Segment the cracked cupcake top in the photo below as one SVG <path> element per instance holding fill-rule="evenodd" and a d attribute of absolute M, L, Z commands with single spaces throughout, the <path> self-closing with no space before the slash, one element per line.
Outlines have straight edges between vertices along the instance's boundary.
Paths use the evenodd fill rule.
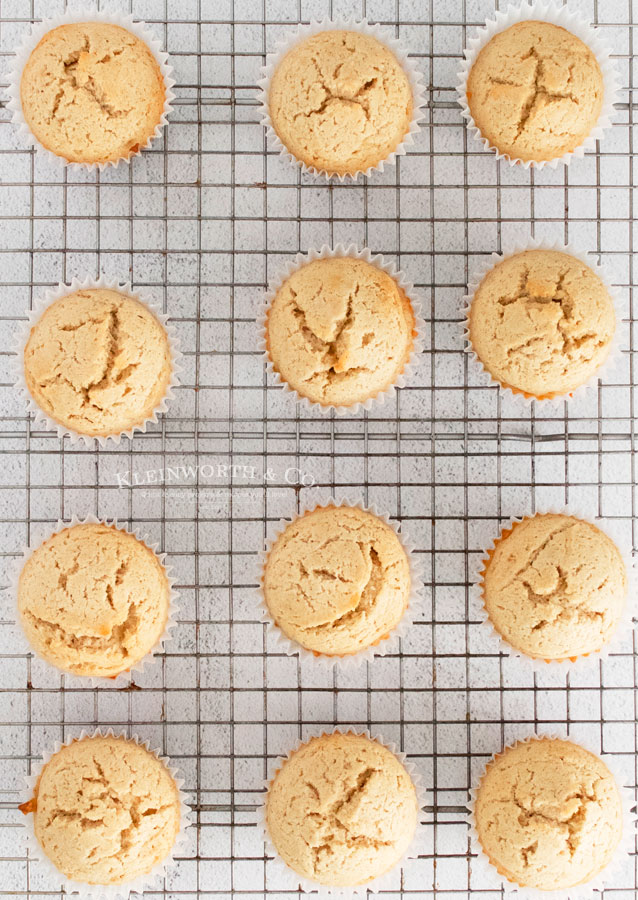
<path fill-rule="evenodd" d="M 392 385 L 404 369 L 411 355 L 414 339 L 414 314 L 409 300 L 393 278 L 376 266 L 361 259 L 346 257 L 319 259 L 302 266 L 285 281 L 272 301 L 267 318 L 267 349 L 275 370 L 299 395 L 324 406 L 334 405 L 351 406 L 375 396 Z"/>
<path fill-rule="evenodd" d="M 114 677 L 135 665 L 153 648 L 163 634 L 169 614 L 170 586 L 164 569 L 152 550 L 133 535 L 108 525 L 87 523 L 64 529 L 41 544 L 25 562 L 18 582 L 18 607 L 21 624 L 33 649 L 54 666 L 80 676 Z"/>
<path fill-rule="evenodd" d="M 148 141 L 162 117 L 166 91 L 159 64 L 146 44 L 138 37 L 120 26 L 99 22 L 64 24 L 48 32 L 33 50 L 23 70 L 20 87 L 22 111 L 26 122 L 34 135 L 46 149 L 70 162 L 94 164 L 128 158 Z"/>
<path fill-rule="evenodd" d="M 415 789 L 410 776 L 397 758 L 384 746 L 363 736 L 336 733 L 315 738 L 302 746 L 281 766 L 269 788 L 266 803 L 266 824 L 271 839 L 281 857 L 295 872 L 322 885 L 343 886 L 362 885 L 384 874 L 400 861 L 411 843 L 418 822 L 418 807 Z"/>
<path fill-rule="evenodd" d="M 600 650 L 615 633 L 626 603 L 627 575 L 621 554 L 611 539 L 593 524 L 573 517 L 560 514 L 540 514 L 516 524 L 499 538 L 487 564 L 483 579 L 484 606 L 494 627 L 513 647 L 531 657 L 543 659 L 567 659 Z"/>
<path fill-rule="evenodd" d="M 586 44 L 566 29 L 547 22 L 531 20 L 518 23 L 497 34 L 483 47 L 470 71 L 467 84 L 468 105 L 475 123 L 481 133 L 497 150 L 513 159 L 541 162 L 558 158 L 580 146 L 596 125 L 603 105 L 604 87 L 602 72 L 594 54 Z"/>
<path fill-rule="evenodd" d="M 268 106 L 273 128 L 286 149 L 306 165 L 331 174 L 354 174 L 377 165 L 395 151 L 409 130 L 413 107 L 412 90 L 406 73 L 390 49 L 371 35 L 348 31 L 324 31 L 302 40 L 287 53 L 275 69 L 269 89 Z"/>
<path fill-rule="evenodd" d="M 263 574 L 263 590 L 266 603 L 275 623 L 291 640 L 316 653 L 336 656 L 349 655 L 377 644 L 396 627 L 407 607 L 411 585 L 408 558 L 394 530 L 373 514 L 358 508 L 328 506 L 315 509 L 290 523 L 271 548 Z"/>
<path fill-rule="evenodd" d="M 47 307 L 32 328 L 24 352 L 25 381 L 33 398 L 46 414 L 64 427 L 88 436 L 114 436 L 144 423 L 151 416 L 166 394 L 172 375 L 171 351 L 165 329 L 149 308 L 134 298 L 114 290 L 87 289 L 61 297 Z"/>
<path fill-rule="evenodd" d="M 469 337 L 473 348 L 484 367 L 495 380 L 517 392 L 540 398 L 568 394 L 590 379 L 606 360 L 613 340 L 616 324 L 613 302 L 605 286 L 596 273 L 580 260 L 567 253 L 538 249 L 516 254 L 505 259 L 488 272 L 474 294 L 469 313 Z"/>
<path fill-rule="evenodd" d="M 507 749 L 490 763 L 480 783 L 475 802 L 475 823 L 480 843 L 489 860 L 505 878 L 521 886 L 546 891 L 566 889 L 591 881 L 610 861 L 622 836 L 622 807 L 618 788 L 610 771 L 601 759 L 577 745 L 564 740 L 538 739 L 519 743 Z"/>
<path fill-rule="evenodd" d="M 43 768 L 31 802 L 25 811 L 33 809 L 35 834 L 44 852 L 56 868 L 70 879 L 88 884 L 113 885 L 130 881 L 149 872 L 170 854 L 179 831 L 181 816 L 179 793 L 173 777 L 163 763 L 143 747 L 124 738 L 99 736 L 78 740 L 60 749 Z"/>

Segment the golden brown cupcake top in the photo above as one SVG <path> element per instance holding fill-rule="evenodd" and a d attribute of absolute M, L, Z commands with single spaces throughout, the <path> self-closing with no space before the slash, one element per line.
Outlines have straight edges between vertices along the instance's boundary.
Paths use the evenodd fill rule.
<path fill-rule="evenodd" d="M 180 828 L 181 806 L 177 785 L 164 763 L 143 747 L 124 738 L 98 736 L 77 740 L 61 748 L 44 766 L 34 793 L 34 827 L 36 836 L 45 854 L 57 869 L 70 879 L 88 884 L 107 885 L 122 884 L 148 873 L 171 853 Z"/>
<path fill-rule="evenodd" d="M 264 571 L 263 588 L 266 604 L 276 624 L 289 638 L 315 653 L 337 656 L 352 654 L 377 644 L 397 626 L 407 607 L 411 585 L 408 558 L 394 530 L 372 513 L 356 508 L 328 506 L 307 513 L 290 523 L 271 548 Z"/>
<path fill-rule="evenodd" d="M 413 107 L 412 91 L 407 75 L 393 52 L 376 38 L 358 31 L 334 31 L 319 32 L 296 44 L 277 65 L 270 84 L 268 104 L 272 125 L 278 137 L 289 152 L 308 166 L 332 174 L 353 174 L 375 166 L 397 149 L 409 130 Z"/>
<path fill-rule="evenodd" d="M 514 159 L 541 162 L 558 158 L 580 146 L 597 124 L 604 98 L 603 76 L 595 55 L 581 39 L 562 27 L 546 22 L 530 20 L 518 23 L 497 34 L 483 47 L 470 71 L 467 84 L 467 95 L 470 112 L 482 136 L 501 152 Z"/>
<path fill-rule="evenodd" d="M 483 577 L 484 604 L 490 620 L 502 637 L 518 650 L 534 658 L 563 660 L 600 650 L 615 634 L 626 603 L 627 575 L 621 554 L 612 540 L 593 524 L 564 514 L 539 514 L 517 523 L 497 541 Z"/>
<path fill-rule="evenodd" d="M 26 384 L 34 400 L 47 415 L 60 425 L 87 436 L 115 436 L 136 426 L 141 426 L 150 417 L 166 395 L 173 371 L 170 346 L 165 328 L 149 308 L 134 298 L 115 290 L 97 288 L 81 290 L 57 299 L 47 307 L 32 327 L 24 352 L 24 369 Z"/>
<path fill-rule="evenodd" d="M 413 350 L 415 318 L 410 301 L 394 279 L 380 268 L 361 259 L 346 257 L 319 259 L 304 265 L 290 276 L 279 289 L 268 311 L 266 334 L 268 352 L 275 370 L 300 395 L 323 406 L 338 405 L 349 407 L 375 396 L 395 383 L 407 364 Z"/>
<path fill-rule="evenodd" d="M 588 883 L 601 872 L 610 861 L 621 839 L 623 822 L 621 799 L 613 776 L 603 761 L 578 745 L 562 740 L 543 739 L 519 743 L 500 754 L 488 767 L 478 789 L 475 807 L 475 820 L 479 841 L 487 857 L 503 877 L 521 886 L 544 891 L 562 890 Z"/>
<path fill-rule="evenodd" d="M 283 765 L 274 778 L 267 794 L 266 821 L 269 835 L 282 859 L 297 873 L 322 885 L 341 886 L 363 885 L 390 870 L 405 854 L 413 838 L 418 820 L 418 807 L 414 785 L 403 765 L 386 747 L 364 736 L 336 733 L 315 738 L 299 748 Z"/>
<path fill-rule="evenodd" d="M 170 586 L 165 570 L 151 549 L 131 534 L 101 523 L 86 523 L 65 528 L 45 541 L 28 558 L 19 577 L 18 590 L 18 607 L 21 622 L 31 646 L 52 665 L 76 675 L 98 677 L 114 677 L 135 665 L 155 646 L 164 632 L 169 613 Z"/>
<path fill-rule="evenodd" d="M 162 117 L 166 94 L 165 85 L 158 62 L 145 42 L 121 26 L 98 21 L 63 24 L 46 33 L 31 53 L 22 73 L 20 87 L 21 105 L 25 120 L 33 134 L 45 148 L 70 162 L 101 163 L 129 157 L 149 141 Z"/>
<path fill-rule="evenodd" d="M 589 380 L 605 362 L 612 345 L 616 324 L 613 302 L 606 287 L 596 273 L 579 259 L 563 252 L 533 249 L 506 258 L 487 273 L 474 294 L 469 313 L 469 335 L 472 346 L 484 367 L 496 381 L 521 393 L 540 398 L 568 394 Z"/>

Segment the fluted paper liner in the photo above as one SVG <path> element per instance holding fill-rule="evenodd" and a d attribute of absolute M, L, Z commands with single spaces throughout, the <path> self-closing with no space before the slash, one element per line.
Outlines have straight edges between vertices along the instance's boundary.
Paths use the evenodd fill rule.
<path fill-rule="evenodd" d="M 265 128 L 271 145 L 294 166 L 301 168 L 302 172 L 315 177 L 338 178 L 340 182 L 357 180 L 360 175 L 370 176 L 374 171 L 383 172 L 385 165 L 395 164 L 398 156 L 405 155 L 408 147 L 414 144 L 414 135 L 420 131 L 420 123 L 423 118 L 422 108 L 425 103 L 425 87 L 422 81 L 422 75 L 404 48 L 401 41 L 389 35 L 386 29 L 365 20 L 359 21 L 347 18 L 326 19 L 320 22 L 314 21 L 307 25 L 300 25 L 293 36 L 280 43 L 273 52 L 268 54 L 258 82 L 261 123 Z M 268 96 L 274 72 L 285 55 L 295 46 L 313 35 L 328 30 L 338 30 L 355 31 L 372 37 L 387 47 L 394 55 L 405 72 L 411 87 L 413 98 L 412 118 L 404 138 L 390 154 L 375 165 L 353 173 L 337 173 L 320 170 L 301 161 L 283 144 L 273 127 L 269 111 Z"/>
<path fill-rule="evenodd" d="M 68 11 L 63 15 L 59 15 L 33 24 L 29 32 L 25 34 L 21 45 L 16 51 L 16 56 L 13 67 L 8 77 L 9 85 L 8 92 L 10 99 L 7 105 L 12 112 L 12 121 L 18 128 L 20 135 L 41 155 L 49 160 L 55 160 L 61 168 L 67 166 L 79 170 L 104 169 L 111 166 L 116 167 L 121 163 L 128 163 L 151 145 L 167 123 L 167 119 L 175 95 L 172 89 L 175 84 L 172 74 L 174 69 L 168 62 L 168 54 L 161 50 L 161 45 L 147 25 L 115 10 L 101 11 L 92 9 L 75 12 Z M 32 52 L 46 33 L 62 25 L 84 22 L 98 22 L 120 26 L 133 34 L 146 44 L 159 65 L 165 88 L 165 101 L 161 117 L 148 141 L 136 151 L 116 160 L 94 163 L 69 161 L 44 147 L 31 131 L 24 117 L 21 104 L 20 85 L 23 70 Z"/>
<path fill-rule="evenodd" d="M 469 279 L 467 291 L 463 298 L 463 311 L 465 352 L 469 355 L 475 381 L 484 386 L 498 386 L 509 398 L 513 398 L 527 413 L 534 403 L 537 409 L 557 411 L 563 402 L 582 397 L 597 387 L 598 379 L 613 377 L 619 368 L 622 360 L 621 342 L 622 328 L 622 318 L 619 301 L 619 293 L 607 277 L 604 268 L 588 259 L 587 255 L 570 243 L 530 238 L 527 242 L 516 242 L 500 254 L 494 253 L 479 266 Z M 530 250 L 558 252 L 572 256 L 586 265 L 600 278 L 611 299 L 616 323 L 614 333 L 606 359 L 588 379 L 570 392 L 538 397 L 522 390 L 502 383 L 486 369 L 472 344 L 469 325 L 469 317 L 474 295 L 488 273 L 505 260 Z"/>
<path fill-rule="evenodd" d="M 158 886 L 157 882 L 165 876 L 167 872 L 175 863 L 176 854 L 184 849 L 186 838 L 185 832 L 191 823 L 192 812 L 187 802 L 187 796 L 181 789 L 184 783 L 168 758 L 161 755 L 159 750 L 151 750 L 148 741 L 142 741 L 136 734 L 129 738 L 123 731 L 105 730 L 98 728 L 92 733 L 83 730 L 78 738 L 72 738 L 64 742 L 56 741 L 53 750 L 44 754 L 41 763 L 32 763 L 32 774 L 25 777 L 26 782 L 25 803 L 33 798 L 36 785 L 43 769 L 53 756 L 63 748 L 78 740 L 100 737 L 121 737 L 142 746 L 163 763 L 175 782 L 179 795 L 181 819 L 179 831 L 170 854 L 152 868 L 151 872 L 119 885 L 96 885 L 73 881 L 57 869 L 45 854 L 35 834 L 33 813 L 25 815 L 23 821 L 27 831 L 27 845 L 29 858 L 38 860 L 50 877 L 59 878 L 61 887 L 68 893 L 76 893 L 87 900 L 126 900 L 131 892 L 138 892 Z"/>
<path fill-rule="evenodd" d="M 471 850 L 475 857 L 471 862 L 472 877 L 478 872 L 482 890 L 502 890 L 507 894 L 514 893 L 521 900 L 590 900 L 598 890 L 623 887 L 614 883 L 621 861 L 633 851 L 633 844 L 636 831 L 636 815 L 632 811 L 634 805 L 633 794 L 626 785 L 631 783 L 631 779 L 623 771 L 616 758 L 608 754 L 602 754 L 582 740 L 573 740 L 568 736 L 553 732 L 540 732 L 510 743 L 491 757 L 474 787 L 470 787 L 467 822 L 469 829 Z M 500 875 L 483 850 L 477 831 L 475 815 L 476 799 L 481 782 L 488 768 L 495 760 L 517 744 L 530 742 L 534 740 L 557 740 L 568 741 L 581 747 L 600 759 L 607 766 L 615 780 L 621 798 L 623 821 L 621 840 L 611 861 L 600 873 L 588 882 L 566 889 L 547 891 L 521 886 Z M 485 887 L 491 880 L 493 888 Z"/>
<path fill-rule="evenodd" d="M 609 128 L 615 111 L 614 104 L 618 100 L 619 80 L 618 69 L 611 55 L 611 51 L 600 36 L 600 29 L 592 27 L 581 15 L 551 0 L 538 0 L 538 2 L 525 2 L 516 7 L 510 4 L 505 11 L 495 11 L 493 19 L 489 19 L 468 42 L 457 78 L 458 101 L 471 134 L 487 150 L 494 153 L 497 159 L 504 159 L 512 166 L 519 165 L 526 169 L 532 167 L 541 169 L 547 166 L 554 169 L 561 163 L 568 165 L 573 157 L 582 158 L 586 151 L 595 148 L 596 142 L 602 138 L 605 130 Z M 559 157 L 545 161 L 524 161 L 501 152 L 482 135 L 471 113 L 467 96 L 467 81 L 471 70 L 481 50 L 495 35 L 520 22 L 530 20 L 538 20 L 562 27 L 574 34 L 588 46 L 595 56 L 602 72 L 604 89 L 604 99 L 597 122 L 582 144 Z"/>
<path fill-rule="evenodd" d="M 632 632 L 635 627 L 634 617 L 638 612 L 636 605 L 636 587 L 635 568 L 628 554 L 599 519 L 594 521 L 586 511 L 573 504 L 568 507 L 553 506 L 539 509 L 533 514 L 510 518 L 500 529 L 499 532 L 485 548 L 471 577 L 471 588 L 473 596 L 480 611 L 484 625 L 489 628 L 499 645 L 499 651 L 518 660 L 524 660 L 536 673 L 558 672 L 566 674 L 571 670 L 597 666 L 616 650 L 623 637 Z M 522 522 L 535 516 L 548 514 L 569 516 L 593 525 L 606 535 L 614 544 L 621 555 L 626 573 L 627 583 L 624 609 L 611 639 L 598 650 L 566 659 L 542 659 L 531 657 L 511 645 L 498 631 L 493 624 L 484 603 L 483 578 L 495 547 L 511 530 Z"/>
<path fill-rule="evenodd" d="M 302 659 L 311 660 L 313 665 L 331 668 L 335 666 L 346 668 L 358 668 L 365 662 L 371 662 L 375 656 L 383 656 L 397 649 L 398 641 L 405 636 L 412 626 L 422 605 L 423 583 L 423 568 L 414 551 L 414 547 L 401 532 L 399 524 L 373 506 L 365 506 L 360 502 L 353 500 L 338 501 L 330 499 L 324 503 L 313 503 L 302 505 L 300 511 L 290 519 L 280 519 L 273 534 L 266 540 L 266 549 L 259 553 L 257 599 L 261 613 L 261 621 L 267 625 L 268 632 L 275 640 L 276 652 L 283 652 L 290 656 L 297 655 Z M 410 576 L 410 592 L 406 608 L 399 622 L 389 633 L 374 644 L 355 653 L 344 655 L 331 655 L 309 650 L 287 636 L 275 622 L 267 605 L 263 589 L 263 576 L 270 552 L 281 534 L 294 522 L 317 509 L 327 507 L 338 507 L 356 508 L 374 515 L 392 529 L 398 537 L 407 558 Z"/>
<path fill-rule="evenodd" d="M 258 348 L 264 355 L 264 359 L 269 375 L 307 411 L 317 410 L 327 414 L 333 411 L 339 416 L 356 415 L 362 410 L 370 411 L 376 407 L 381 407 L 395 394 L 396 388 L 408 385 L 418 365 L 423 348 L 425 323 L 421 316 L 421 304 L 413 285 L 393 263 L 387 261 L 379 254 L 373 255 L 368 248 L 359 249 L 354 245 L 337 244 L 334 248 L 324 245 L 318 250 L 312 249 L 306 254 L 298 254 L 270 283 L 258 321 L 260 336 Z M 319 403 L 301 395 L 285 381 L 275 369 L 267 347 L 267 320 L 271 304 L 283 284 L 297 271 L 312 262 L 320 259 L 346 258 L 362 259 L 387 273 L 397 284 L 410 302 L 414 316 L 413 344 L 409 358 L 394 382 L 364 401 L 345 406 Z"/>
<path fill-rule="evenodd" d="M 80 442 L 89 447 L 97 440 L 102 447 L 110 440 L 119 445 L 123 436 L 132 439 L 135 432 L 145 433 L 149 423 L 157 423 L 159 413 L 166 412 L 175 387 L 179 384 L 180 361 L 181 355 L 177 333 L 168 316 L 142 293 L 133 289 L 130 282 L 121 282 L 101 276 L 97 279 L 87 277 L 81 281 L 74 277 L 69 285 L 61 283 L 55 288 L 46 290 L 43 298 L 36 300 L 26 322 L 18 330 L 14 339 L 14 382 L 17 389 L 25 398 L 28 411 L 34 414 L 36 427 L 57 431 L 59 438 L 69 437 L 72 444 Z M 105 289 L 125 294 L 146 306 L 162 326 L 167 336 L 171 357 L 171 377 L 164 396 L 152 412 L 143 422 L 117 434 L 93 436 L 78 432 L 58 422 L 41 409 L 28 389 L 24 369 L 24 352 L 32 329 L 47 307 L 60 298 L 80 290 Z"/>
<path fill-rule="evenodd" d="M 339 896 L 345 898 L 390 890 L 394 887 L 392 880 L 398 870 L 410 859 L 418 858 L 419 852 L 418 848 L 425 836 L 425 830 L 423 822 L 423 809 L 426 803 L 426 793 L 420 773 L 403 752 L 398 749 L 394 743 L 385 741 L 381 735 L 372 735 L 367 729 L 351 728 L 339 726 L 332 731 L 322 731 L 316 735 L 299 740 L 294 748 L 289 751 L 285 757 L 280 757 L 269 765 L 273 775 L 265 780 L 263 798 L 257 809 L 257 823 L 265 845 L 267 856 L 274 857 L 272 864 L 278 868 L 281 873 L 288 876 L 292 873 L 302 891 L 320 896 Z M 416 830 L 408 849 L 390 870 L 365 884 L 356 886 L 327 886 L 311 880 L 299 874 L 286 864 L 280 856 L 269 835 L 266 819 L 266 807 L 268 790 L 276 774 L 289 759 L 300 749 L 316 737 L 323 737 L 336 733 L 363 736 L 389 750 L 405 768 L 415 789 L 418 810 Z"/>
<path fill-rule="evenodd" d="M 136 674 L 140 674 L 148 664 L 153 662 L 157 654 L 163 652 L 165 644 L 171 639 L 171 630 L 176 626 L 179 610 L 178 595 L 174 587 L 174 580 L 170 576 L 171 567 L 165 565 L 166 554 L 158 552 L 158 543 L 150 543 L 138 530 L 125 528 L 115 520 L 107 520 L 89 516 L 83 519 L 73 516 L 70 521 L 58 521 L 46 538 L 36 544 L 25 546 L 12 567 L 10 573 L 10 589 L 13 600 L 16 620 L 23 645 L 22 652 L 32 653 L 45 662 L 47 666 L 66 676 L 67 684 L 73 679 L 75 684 L 85 686 L 89 683 L 94 687 L 123 688 L 132 681 Z M 153 553 L 163 570 L 168 582 L 169 590 L 169 605 L 166 623 L 162 634 L 156 643 L 143 658 L 128 669 L 113 677 L 93 676 L 86 676 L 61 668 L 39 654 L 37 650 L 32 646 L 23 630 L 18 609 L 18 591 L 20 575 L 27 561 L 44 542 L 62 531 L 83 524 L 100 524 L 114 528 L 124 533 L 131 534 Z"/>

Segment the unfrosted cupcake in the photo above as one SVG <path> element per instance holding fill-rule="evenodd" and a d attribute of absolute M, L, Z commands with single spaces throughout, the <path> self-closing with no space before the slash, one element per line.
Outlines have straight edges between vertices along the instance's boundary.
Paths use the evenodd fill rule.
<path fill-rule="evenodd" d="M 31 53 L 23 69 L 20 84 L 20 99 L 23 116 L 33 135 L 45 148 L 68 162 L 95 164 L 127 159 L 145 145 L 162 119 L 166 97 L 166 86 L 158 61 L 144 41 L 123 27 L 101 21 L 62 24 L 46 33 Z"/>
<path fill-rule="evenodd" d="M 404 766 L 386 747 L 364 736 L 336 733 L 315 738 L 303 745 L 286 760 L 271 782 L 266 799 L 266 829 L 282 860 L 298 874 L 321 885 L 340 887 L 357 887 L 383 875 L 397 864 L 405 854 L 414 836 L 418 820 L 418 804 L 414 785 Z"/>
<path fill-rule="evenodd" d="M 268 356 L 280 378 L 301 396 L 324 407 L 335 406 L 350 407 L 375 397 L 391 387 L 403 372 L 412 354 L 415 336 L 415 316 L 410 300 L 397 282 L 384 270 L 357 256 L 319 258 L 306 264 L 292 273 L 278 290 L 269 307 L 266 323 L 266 344 Z"/>
<path fill-rule="evenodd" d="M 36 784 L 32 800 L 21 807 L 23 813 L 33 813 L 35 836 L 43 853 L 67 879 L 89 885 L 123 885 L 150 873 L 153 868 L 169 858 L 181 826 L 181 800 L 177 784 L 164 763 L 136 742 L 119 737 L 97 735 L 81 739 L 64 746 L 44 765 Z"/>
<path fill-rule="evenodd" d="M 515 649 L 532 658 L 551 660 L 571 659 L 601 650 L 614 636 L 625 607 L 627 595 L 627 575 L 621 554 L 612 540 L 593 524 L 565 514 L 540 514 L 522 520 L 500 536 L 489 556 L 482 578 L 483 603 L 490 621 L 498 633 Z"/>
<path fill-rule="evenodd" d="M 263 596 L 272 620 L 288 638 L 317 655 L 345 657 L 377 645 L 395 629 L 407 609 L 411 588 L 410 568 L 406 552 L 394 530 L 371 512 L 345 506 L 326 506 L 306 513 L 289 524 L 276 540 L 267 557 L 262 579 Z"/>
<path fill-rule="evenodd" d="M 529 20 L 517 23 L 494 35 L 479 53 L 469 73 L 466 91 L 469 110 L 481 135 L 503 155 L 524 161 L 543 162 L 559 158 L 580 146 L 597 124 L 604 101 L 604 83 L 602 71 L 592 50 L 578 37 L 564 28 L 545 21 Z"/>
<path fill-rule="evenodd" d="M 24 379 L 30 394 L 41 410 L 57 424 L 79 434 L 92 437 L 115 437 L 122 433 L 144 425 L 164 399 L 172 378 L 174 365 L 169 340 L 164 326 L 148 307 L 135 298 L 116 290 L 90 287 L 59 297 L 45 309 L 32 327 L 23 352 Z"/>
<path fill-rule="evenodd" d="M 531 249 L 505 258 L 487 273 L 474 293 L 468 316 L 469 341 L 481 364 L 494 380 L 514 392 L 539 399 L 568 395 L 593 377 L 606 361 L 612 345 L 616 324 L 613 301 L 600 277 L 581 260 L 567 253 L 545 249 Z"/>
<path fill-rule="evenodd" d="M 114 677 L 134 667 L 155 647 L 165 631 L 169 616 L 171 589 L 165 570 L 152 550 L 130 533 L 102 523 L 82 523 L 62 530 L 45 541 L 26 560 L 18 580 L 18 608 L 20 621 L 30 645 L 45 660 L 60 669 L 76 675 L 95 677 Z"/>
<path fill-rule="evenodd" d="M 609 864 L 622 838 L 623 818 L 621 798 L 614 777 L 601 759 L 577 745 L 565 740 L 537 739 L 517 744 L 497 756 L 488 766 L 478 788 L 474 812 L 475 829 L 482 850 L 501 876 L 521 887 L 544 891 L 565 890 L 587 884 Z"/>
<path fill-rule="evenodd" d="M 284 146 L 294 157 L 308 166 L 331 175 L 352 175 L 376 166 L 396 150 L 409 132 L 413 111 L 413 95 L 408 75 L 391 49 L 371 35 L 349 30 L 327 30 L 312 35 L 296 44 L 276 66 L 268 91 L 268 109 L 273 129 Z"/>

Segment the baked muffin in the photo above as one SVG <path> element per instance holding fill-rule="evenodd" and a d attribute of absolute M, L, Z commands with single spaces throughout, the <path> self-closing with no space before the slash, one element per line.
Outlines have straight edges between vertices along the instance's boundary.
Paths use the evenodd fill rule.
<path fill-rule="evenodd" d="M 80 676 L 113 677 L 130 669 L 152 650 L 163 635 L 169 615 L 170 585 L 163 567 L 152 550 L 132 534 L 104 524 L 85 523 L 66 528 L 46 540 L 26 560 L 18 581 L 18 609 L 21 624 L 34 651 L 57 668 Z"/>
<path fill-rule="evenodd" d="M 301 396 L 322 406 L 338 405 L 348 407 L 372 398 L 392 385 L 403 371 L 413 350 L 415 333 L 415 319 L 410 301 L 394 279 L 380 268 L 359 258 L 320 258 L 304 265 L 293 273 L 278 290 L 268 310 L 266 329 L 267 351 L 275 371 Z"/>
<path fill-rule="evenodd" d="M 329 175 L 352 175 L 376 166 L 396 150 L 409 132 L 413 111 L 413 96 L 408 76 L 393 52 L 375 37 L 354 31 L 329 30 L 315 34 L 296 44 L 277 65 L 270 83 L 267 101 L 272 127 L 286 149 L 299 161 Z"/>
<path fill-rule="evenodd" d="M 62 874 L 73 881 L 95 885 L 119 885 L 147 874 L 170 855 L 179 832 L 181 821 L 181 800 L 175 780 L 162 761 L 143 747 L 122 737 L 95 736 L 80 739 L 62 747 L 44 766 L 37 782 L 32 800 L 20 808 L 24 813 L 33 813 L 35 835 L 45 855 Z"/>
<path fill-rule="evenodd" d="M 596 126 L 603 105 L 604 93 L 603 75 L 594 53 L 582 40 L 564 28 L 547 22 L 530 20 L 517 23 L 492 37 L 479 53 L 468 75 L 466 92 L 469 110 L 482 136 L 501 153 L 513 159 L 541 162 L 557 159 L 580 146 Z"/>
<path fill-rule="evenodd" d="M 495 381 L 515 392 L 539 399 L 569 394 L 594 376 L 606 360 L 612 345 L 616 324 L 613 302 L 605 286 L 596 273 L 580 260 L 564 252 L 536 249 L 513 255 L 505 259 L 488 272 L 475 292 L 469 312 L 469 340 L 482 365 Z"/>
<path fill-rule="evenodd" d="M 115 436 L 143 424 L 152 415 L 165 396 L 171 380 L 173 368 L 170 345 L 165 329 L 149 308 L 135 298 L 115 290 L 97 288 L 80 290 L 57 299 L 47 307 L 31 329 L 23 357 L 25 381 L 30 394 L 43 412 L 60 425 L 82 435 L 97 437 Z"/>
<path fill-rule="evenodd" d="M 565 740 L 537 739 L 519 743 L 500 754 L 488 766 L 479 786 L 475 803 L 475 825 L 480 845 L 490 862 L 504 878 L 522 887 L 546 891 L 563 890 L 587 883 L 597 876 L 611 860 L 622 836 L 622 806 L 619 791 L 612 774 L 601 759 L 577 745 Z"/>
<path fill-rule="evenodd" d="M 510 531 L 503 532 L 489 558 L 483 576 L 483 595 L 485 609 L 496 631 L 514 648 L 533 658 L 552 660 L 571 659 L 598 651 L 611 640 L 616 631 L 626 603 L 627 575 L 621 554 L 613 541 L 593 524 L 564 514 L 539 514 L 514 525 Z"/>
<path fill-rule="evenodd" d="M 289 524 L 272 546 L 264 568 L 262 587 L 266 605 L 274 622 L 288 638 L 318 655 L 347 656 L 376 645 L 389 636 L 401 619 L 407 607 L 411 588 L 410 570 L 406 553 L 393 529 L 370 512 L 344 506 L 326 506 L 306 513 Z"/>
<path fill-rule="evenodd" d="M 360 735 L 335 733 L 313 739 L 299 748 L 281 767 L 270 784 L 266 800 L 266 827 L 271 840 L 284 862 L 300 875 L 322 885 L 347 887 L 362 885 L 384 874 L 396 865 L 407 851 L 415 832 L 418 820 L 418 804 L 415 789 L 409 774 L 393 753 L 377 742 Z"/>
<path fill-rule="evenodd" d="M 126 159 L 143 147 L 153 135 L 162 118 L 166 95 L 166 86 L 157 60 L 143 40 L 122 27 L 100 21 L 62 24 L 45 34 L 32 52 L 23 70 L 20 83 L 20 97 L 23 116 L 32 133 L 45 148 L 68 162 L 95 164 Z"/>

